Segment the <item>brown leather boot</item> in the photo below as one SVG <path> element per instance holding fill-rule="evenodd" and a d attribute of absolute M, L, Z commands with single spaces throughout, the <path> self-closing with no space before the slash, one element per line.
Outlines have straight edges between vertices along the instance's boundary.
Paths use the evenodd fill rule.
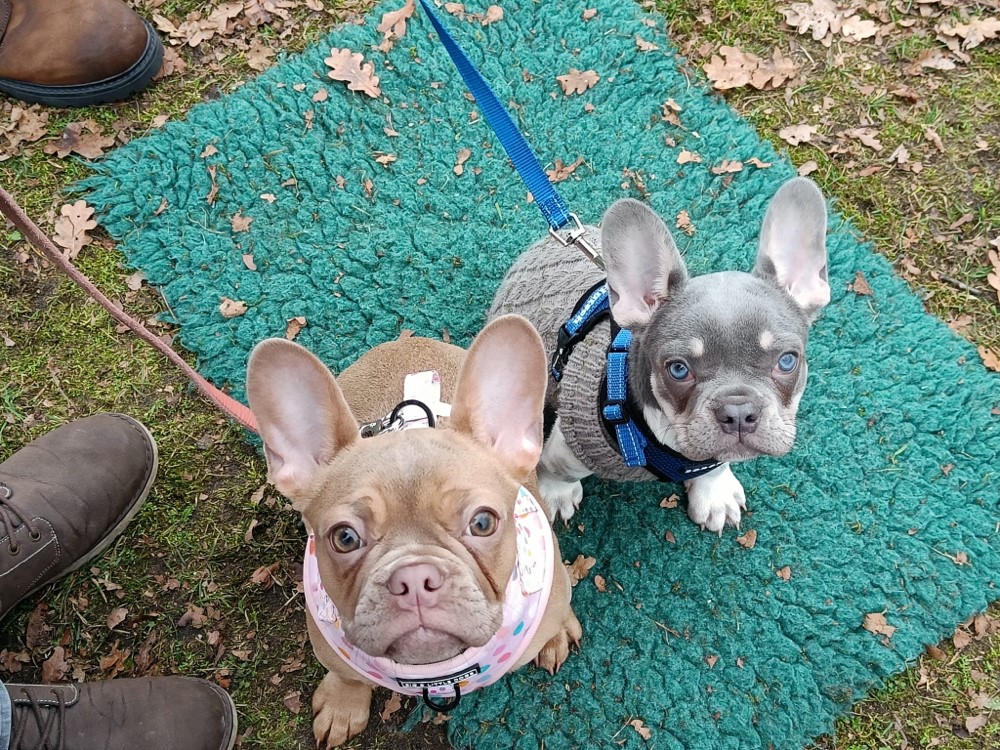
<path fill-rule="evenodd" d="M 66 750 L 137 750 L 141 748 L 156 748 L 162 750 L 231 750 L 237 734 L 237 719 L 234 705 L 228 693 L 215 684 L 199 679 L 180 677 L 151 677 L 145 678 L 107 680 L 90 683 L 47 685 L 5 684 L 11 699 L 13 711 L 12 731 L 9 750 L 33 750 L 37 748 L 60 748 Z"/>
<path fill-rule="evenodd" d="M 163 48 L 153 28 L 120 0 L 0 0 L 0 91 L 20 100 L 62 107 L 84 106 L 120 100 L 145 87 L 156 74 L 162 64 Z"/>
<path fill-rule="evenodd" d="M 118 414 L 100 414 L 63 425 L 30 443 L 0 465 L 0 618 L 34 591 L 84 565 L 105 549 L 123 530 L 145 500 L 158 470 L 156 443 L 143 425 L 130 417 Z"/>

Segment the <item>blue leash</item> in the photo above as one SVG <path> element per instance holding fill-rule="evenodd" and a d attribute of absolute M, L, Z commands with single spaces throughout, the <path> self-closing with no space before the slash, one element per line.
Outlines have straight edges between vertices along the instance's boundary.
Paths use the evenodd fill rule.
<path fill-rule="evenodd" d="M 570 211 L 547 177 L 520 131 L 489 85 L 444 26 L 427 0 L 418 0 L 424 10 L 470 91 L 524 183 L 530 192 L 549 226 L 549 233 L 564 246 L 575 245 L 591 260 L 603 270 L 604 264 L 599 251 L 587 240 L 585 230 L 578 217 Z M 572 225 L 565 236 L 559 232 L 568 225 Z"/>

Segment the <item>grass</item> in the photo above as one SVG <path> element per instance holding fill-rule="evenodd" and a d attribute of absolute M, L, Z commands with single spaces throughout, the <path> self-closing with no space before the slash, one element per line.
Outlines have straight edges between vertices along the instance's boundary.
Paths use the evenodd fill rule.
<path fill-rule="evenodd" d="M 322 673 L 307 645 L 294 583 L 302 536 L 295 516 L 272 490 L 261 493 L 265 468 L 242 434 L 203 402 L 179 375 L 66 281 L 34 260 L 14 260 L 27 249 L 16 233 L 0 228 L 0 332 L 15 343 L 0 350 L 0 457 L 62 422 L 105 410 L 127 411 L 149 425 L 160 446 L 161 472 L 152 495 L 124 536 L 95 562 L 18 608 L 0 624 L 0 646 L 29 655 L 21 672 L 4 678 L 33 679 L 56 644 L 66 643 L 68 661 L 90 678 L 179 672 L 209 678 L 229 686 L 240 712 L 242 747 L 269 750 L 311 746 L 309 695 Z M 731 105 L 781 148 L 780 129 L 800 122 L 817 125 L 819 138 L 787 149 L 795 164 L 817 161 L 813 179 L 923 296 L 929 309 L 976 343 L 1000 352 L 1000 308 L 988 288 L 985 241 L 1000 236 L 1000 194 L 996 156 L 1000 142 L 1000 50 L 994 42 L 972 51 L 970 63 L 952 71 L 906 76 L 902 69 L 924 51 L 939 46 L 923 20 L 910 31 L 856 45 L 837 41 L 828 49 L 784 25 L 778 5 L 762 0 L 656 0 L 676 42 L 696 69 L 723 43 L 766 56 L 776 46 L 805 65 L 790 91 L 737 90 L 726 94 Z M 996 702 L 1000 675 L 1000 635 L 992 635 L 959 650 L 943 643 L 944 659 L 926 658 L 855 706 L 816 747 L 825 750 L 877 750 L 906 747 L 969 750 L 1000 746 L 1000 709 L 972 736 L 963 736 L 971 692 L 988 691 Z M 92 118 L 108 129 L 124 120 L 124 137 L 140 137 L 158 117 L 179 118 L 203 98 L 230 91 L 252 75 L 243 53 L 214 40 L 180 52 L 189 66 L 127 103 L 74 111 L 50 111 L 51 137 L 69 123 Z M 66 199 L 63 189 L 88 172 L 84 162 L 47 156 L 38 145 L 0 163 L 0 183 L 12 191 L 32 216 L 51 228 L 51 211 Z M 165 309 L 156 291 L 127 289 L 119 255 L 105 237 L 82 253 L 78 264 L 105 292 L 145 320 Z M 293 34 L 271 26 L 250 34 L 289 53 L 303 49 L 339 21 L 366 10 L 368 2 L 338 3 L 317 14 L 300 5 L 292 9 Z M 397 736 L 402 710 L 386 724 L 377 719 L 353 747 L 441 747 L 442 736 L 437 727 Z M 840 132 L 868 122 L 878 129 L 884 148 L 877 153 L 852 142 L 831 155 Z M 178 21 L 218 4 L 195 0 L 169 0 L 155 9 L 138 7 Z M 28 645 L 27 628 L 32 609 L 42 600 L 48 605 L 45 639 Z M 924 167 L 919 173 L 904 171 L 888 157 L 902 143 Z M 250 581 L 258 567 L 279 563 L 270 588 Z M 199 627 L 177 624 L 190 605 L 201 609 L 207 620 Z M 126 620 L 112 629 L 104 621 L 116 606 L 128 609 Z M 125 653 L 119 667 L 101 668 L 100 657 Z M 916 103 L 891 93 L 903 85 L 917 92 Z M 904 18 L 905 6 L 885 9 L 894 22 Z M 926 139 L 928 128 L 940 135 L 943 151 Z"/>

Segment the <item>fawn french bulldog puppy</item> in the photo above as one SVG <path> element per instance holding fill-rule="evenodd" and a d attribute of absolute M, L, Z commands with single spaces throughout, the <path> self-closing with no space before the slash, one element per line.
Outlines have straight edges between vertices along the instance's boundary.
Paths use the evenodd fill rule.
<path fill-rule="evenodd" d="M 431 707 L 448 708 L 461 696 L 532 660 L 554 674 L 583 633 L 570 605 L 570 582 L 544 510 L 536 501 L 535 469 L 542 447 L 542 409 L 546 383 L 546 362 L 540 337 L 523 317 L 505 316 L 489 323 L 468 351 L 429 339 L 407 338 L 376 346 L 335 379 L 321 361 L 301 346 L 279 339 L 265 340 L 254 349 L 248 365 L 247 390 L 263 438 L 270 481 L 302 512 L 309 535 L 304 570 L 309 635 L 317 658 L 329 671 L 312 696 L 316 744 L 339 745 L 366 727 L 374 684 L 423 698 Z M 359 425 L 383 419 L 403 400 L 406 375 L 434 370 L 440 377 L 441 392 L 421 399 L 437 417 L 451 413 L 433 429 L 386 430 L 372 437 L 359 437 Z M 424 413 L 421 407 L 406 406 L 407 421 Z"/>
<path fill-rule="evenodd" d="M 826 211 L 823 196 L 812 181 L 799 177 L 784 184 L 770 202 L 762 226 L 756 263 L 752 273 L 729 271 L 690 277 L 665 223 L 650 209 L 634 199 L 619 200 L 606 211 L 601 228 L 587 227 L 587 237 L 602 251 L 606 267 L 606 287 L 598 287 L 605 275 L 579 251 L 547 238 L 520 255 L 497 292 L 488 318 L 515 312 L 528 318 L 541 333 L 549 357 L 560 351 L 546 398 L 550 429 L 538 468 L 539 487 L 551 516 L 571 517 L 582 497 L 581 479 L 591 474 L 610 479 L 682 481 L 687 489 L 689 517 L 700 526 L 720 533 L 726 524 L 739 525 L 746 494 L 728 464 L 764 455 L 781 456 L 791 450 L 796 432 L 796 413 L 807 379 L 805 349 L 810 323 L 830 298 L 825 241 Z M 585 318 L 596 326 L 570 340 L 575 327 Z M 609 311 L 612 326 L 599 318 Z M 577 320 L 575 305 L 584 309 Z"/>

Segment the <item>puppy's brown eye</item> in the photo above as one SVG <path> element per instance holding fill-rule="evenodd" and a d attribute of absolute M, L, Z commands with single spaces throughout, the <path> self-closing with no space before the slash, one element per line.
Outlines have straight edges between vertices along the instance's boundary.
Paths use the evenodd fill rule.
<path fill-rule="evenodd" d="M 475 515 L 470 523 L 468 528 L 469 532 L 472 536 L 483 537 L 491 536 L 497 529 L 499 522 L 498 516 L 493 512 L 489 510 L 482 510 Z"/>
<path fill-rule="evenodd" d="M 328 537 L 331 545 L 336 552 L 341 553 L 347 553 L 355 551 L 363 546 L 363 541 L 357 531 L 349 525 L 345 524 L 341 524 L 336 526 L 329 532 Z"/>

